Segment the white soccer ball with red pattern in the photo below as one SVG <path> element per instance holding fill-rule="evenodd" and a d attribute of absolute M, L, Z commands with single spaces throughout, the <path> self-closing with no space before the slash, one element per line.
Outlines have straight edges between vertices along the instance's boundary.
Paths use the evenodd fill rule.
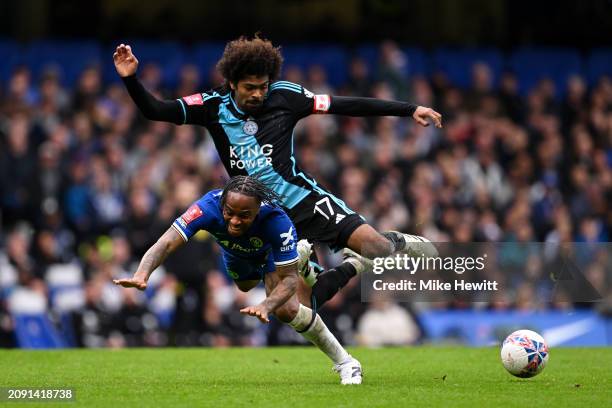
<path fill-rule="evenodd" d="M 515 376 L 523 378 L 533 377 L 541 372 L 547 364 L 549 357 L 549 352 L 548 347 L 543 337 L 534 331 L 528 330 L 518 330 L 511 334 L 504 340 L 501 351 L 501 356 L 502 362 L 507 371 Z"/>

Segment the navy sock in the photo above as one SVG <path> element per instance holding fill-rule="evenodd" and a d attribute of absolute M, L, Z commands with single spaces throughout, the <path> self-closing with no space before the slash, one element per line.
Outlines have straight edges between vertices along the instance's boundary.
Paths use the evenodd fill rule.
<path fill-rule="evenodd" d="M 353 265 L 347 262 L 345 262 L 338 266 L 318 275 L 316 284 L 312 288 L 313 307 L 320 308 L 324 303 L 330 299 L 341 289 L 345 286 L 352 277 L 356 275 L 356 271 Z"/>

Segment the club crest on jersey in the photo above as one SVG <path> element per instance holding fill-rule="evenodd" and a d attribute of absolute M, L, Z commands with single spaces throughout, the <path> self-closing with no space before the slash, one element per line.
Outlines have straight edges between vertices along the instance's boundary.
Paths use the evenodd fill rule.
<path fill-rule="evenodd" d="M 260 248 L 263 246 L 263 242 L 260 238 L 256 237 L 251 237 L 249 241 L 250 241 L 251 245 L 256 248 Z"/>
<path fill-rule="evenodd" d="M 256 134 L 258 130 L 258 126 L 257 123 L 251 120 L 249 120 L 244 123 L 243 128 L 244 133 L 251 136 Z"/>

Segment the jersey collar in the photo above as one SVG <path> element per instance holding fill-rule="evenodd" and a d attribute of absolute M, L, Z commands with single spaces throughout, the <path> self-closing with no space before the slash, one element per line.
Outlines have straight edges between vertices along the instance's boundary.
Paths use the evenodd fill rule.
<path fill-rule="evenodd" d="M 247 116 L 246 113 L 241 110 L 237 105 L 233 97 L 233 92 L 230 92 L 229 95 L 232 107 L 235 112 L 236 113 L 241 116 Z"/>

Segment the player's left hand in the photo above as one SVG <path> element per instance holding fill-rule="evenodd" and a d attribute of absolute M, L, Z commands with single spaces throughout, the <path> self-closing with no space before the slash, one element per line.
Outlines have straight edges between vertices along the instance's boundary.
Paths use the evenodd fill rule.
<path fill-rule="evenodd" d="M 442 128 L 442 115 L 430 108 L 424 107 L 419 105 L 413 114 L 414 120 L 421 125 L 425 127 L 430 125 L 426 119 L 431 119 L 434 123 L 437 128 Z"/>
<path fill-rule="evenodd" d="M 266 307 L 260 304 L 260 305 L 246 307 L 240 310 L 240 314 L 241 313 L 257 317 L 262 323 L 269 323 L 268 314 L 269 313 Z"/>

